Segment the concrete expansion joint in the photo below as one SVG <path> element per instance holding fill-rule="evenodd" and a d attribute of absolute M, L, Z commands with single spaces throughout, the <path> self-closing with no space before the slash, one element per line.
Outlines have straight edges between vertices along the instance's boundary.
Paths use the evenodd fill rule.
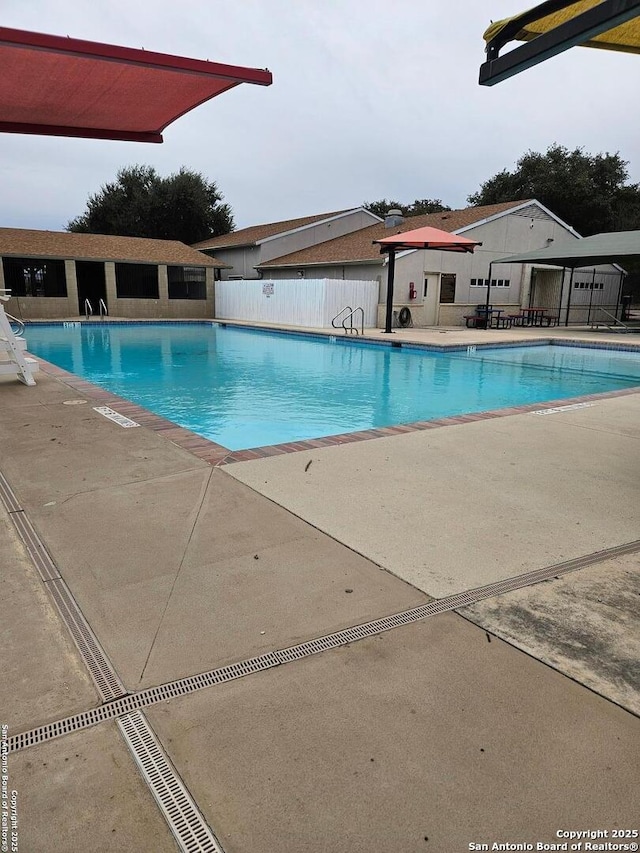
<path fill-rule="evenodd" d="M 443 613 L 452 612 L 486 599 L 542 582 L 560 578 L 564 574 L 622 555 L 640 551 L 640 539 L 625 544 L 540 569 L 518 576 L 429 602 L 395 614 L 357 625 L 292 646 L 268 652 L 205 672 L 128 694 L 120 684 L 122 692 L 112 696 L 98 707 L 14 736 L 9 740 L 9 751 L 16 751 L 108 720 L 112 720 L 135 711 L 207 688 L 271 669 L 317 654 L 334 649 Z"/>

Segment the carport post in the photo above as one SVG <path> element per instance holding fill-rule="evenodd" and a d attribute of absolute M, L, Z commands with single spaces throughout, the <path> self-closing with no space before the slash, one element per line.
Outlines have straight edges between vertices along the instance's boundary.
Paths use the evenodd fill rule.
<path fill-rule="evenodd" d="M 615 312 L 616 320 L 617 318 L 618 312 L 620 305 L 622 294 L 625 273 L 621 271 L 620 276 L 620 282 L 617 299 Z M 619 319 L 622 320 L 622 317 Z"/>
<path fill-rule="evenodd" d="M 590 296 L 588 312 L 587 325 L 590 325 L 592 307 L 593 299 L 593 294 L 595 282 L 596 269 L 594 267 L 590 291 Z"/>
<path fill-rule="evenodd" d="M 569 322 L 569 314 L 571 302 L 571 296 L 572 292 L 574 271 L 574 267 L 571 267 L 571 271 L 569 283 L 569 287 L 567 303 L 565 323 L 565 327 L 567 327 Z"/>
<path fill-rule="evenodd" d="M 489 274 L 487 286 L 486 308 L 485 329 L 486 330 L 490 328 L 489 316 L 490 294 L 492 272 L 492 268 L 493 262 L 490 262 L 489 267 Z"/>
<path fill-rule="evenodd" d="M 562 271 L 561 284 L 559 301 L 558 310 L 558 326 L 560 323 L 561 314 L 562 306 L 562 300 L 564 287 L 564 283 L 566 272 L 566 267 L 563 266 Z"/>
<path fill-rule="evenodd" d="M 388 274 L 387 287 L 386 310 L 385 328 L 384 333 L 392 333 L 392 317 L 393 297 L 395 266 L 395 246 L 390 246 L 388 254 Z"/>

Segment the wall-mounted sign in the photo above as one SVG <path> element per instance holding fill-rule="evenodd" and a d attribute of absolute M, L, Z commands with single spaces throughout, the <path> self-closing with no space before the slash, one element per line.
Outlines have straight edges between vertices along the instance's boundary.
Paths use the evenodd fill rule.
<path fill-rule="evenodd" d="M 262 291 L 264 295 L 268 297 L 274 294 L 274 282 L 265 282 L 262 286 Z"/>

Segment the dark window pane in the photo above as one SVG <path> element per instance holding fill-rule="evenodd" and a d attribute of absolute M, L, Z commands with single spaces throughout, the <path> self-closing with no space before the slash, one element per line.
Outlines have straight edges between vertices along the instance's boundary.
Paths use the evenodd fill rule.
<path fill-rule="evenodd" d="M 158 274 L 158 269 L 155 265 L 146 264 L 115 263 L 116 283 L 116 294 L 118 298 L 140 298 L 159 299 Z"/>
<path fill-rule="evenodd" d="M 441 274 L 440 301 L 442 303 L 453 303 L 455 300 L 455 288 L 456 278 L 455 274 Z"/>
<path fill-rule="evenodd" d="M 9 289 L 14 296 L 53 297 L 67 297 L 67 289 L 64 260 L 58 260 L 19 258 L 3 258 L 3 268 L 5 280 L 5 287 Z"/>
<path fill-rule="evenodd" d="M 168 293 L 169 299 L 191 299 L 202 300 L 206 299 L 206 272 L 205 268 L 199 267 L 185 267 L 171 266 L 167 268 L 168 278 Z"/>

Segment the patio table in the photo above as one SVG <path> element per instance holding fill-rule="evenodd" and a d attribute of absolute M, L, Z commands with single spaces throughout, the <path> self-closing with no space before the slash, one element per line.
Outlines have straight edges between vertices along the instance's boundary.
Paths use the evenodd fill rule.
<path fill-rule="evenodd" d="M 521 314 L 525 315 L 524 324 L 534 326 L 542 326 L 543 323 L 548 310 L 547 308 L 539 307 L 529 307 L 527 308 L 521 308 Z"/>

